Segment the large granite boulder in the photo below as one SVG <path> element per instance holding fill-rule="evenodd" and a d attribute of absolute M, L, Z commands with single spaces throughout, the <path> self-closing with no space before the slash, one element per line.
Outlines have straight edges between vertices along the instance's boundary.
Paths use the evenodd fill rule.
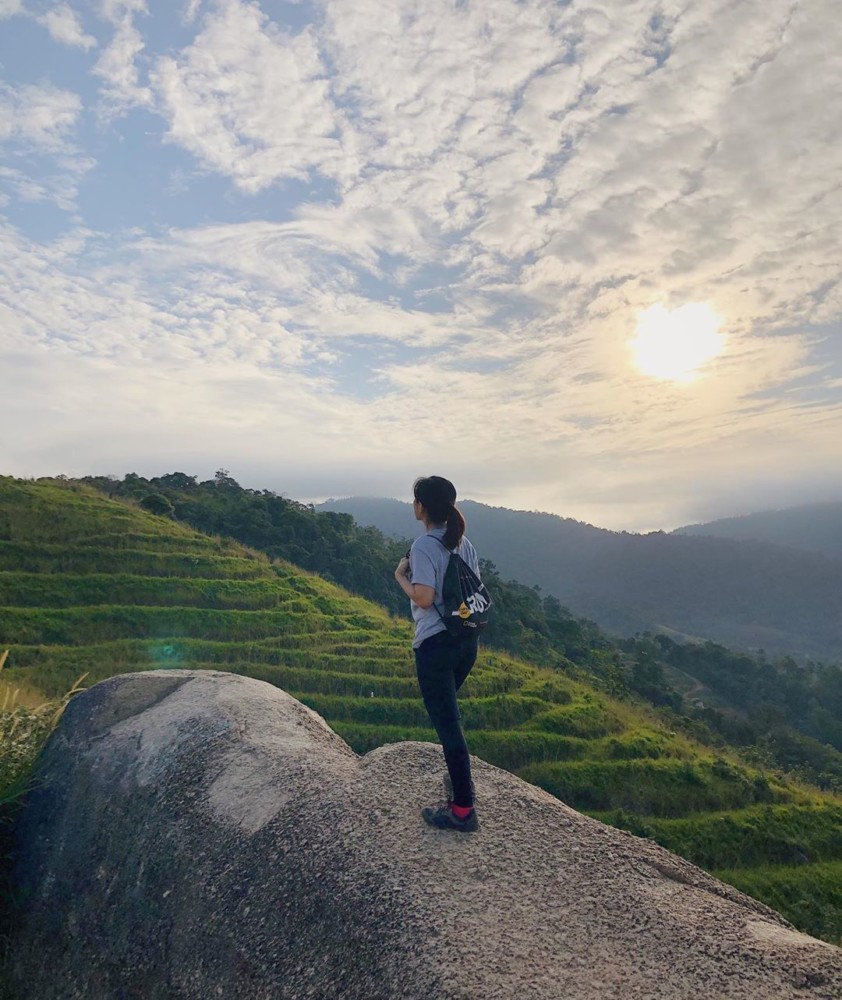
<path fill-rule="evenodd" d="M 482 828 L 472 836 L 425 827 L 418 810 L 441 793 L 442 755 L 436 746 L 409 742 L 383 747 L 360 758 L 313 712 L 269 684 L 224 673 L 175 670 L 118 676 L 73 699 L 45 752 L 34 791 L 20 821 L 17 878 L 29 901 L 13 947 L 13 979 L 23 999 L 247 1000 L 496 1000 L 726 1000 L 838 1000 L 842 995 L 842 950 L 796 932 L 781 917 L 657 846 L 592 821 L 505 771 L 474 761 Z"/>

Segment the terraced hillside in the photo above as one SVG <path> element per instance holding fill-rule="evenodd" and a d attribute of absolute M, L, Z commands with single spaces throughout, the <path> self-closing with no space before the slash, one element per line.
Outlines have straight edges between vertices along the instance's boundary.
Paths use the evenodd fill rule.
<path fill-rule="evenodd" d="M 409 645 L 411 627 L 381 609 L 291 565 L 273 562 L 232 542 L 211 538 L 89 490 L 56 482 L 27 483 L 0 478 L 0 651 L 9 650 L 3 677 L 57 699 L 85 672 L 89 684 L 119 672 L 180 667 L 229 670 L 277 684 L 319 712 L 359 753 L 393 740 L 435 740 L 417 691 Z M 472 752 L 541 786 L 578 809 L 650 836 L 710 870 L 729 869 L 725 878 L 783 910 L 801 928 L 837 941 L 842 933 L 842 801 L 776 775 L 764 773 L 665 728 L 652 710 L 612 699 L 561 672 L 539 669 L 498 653 L 484 651 L 465 688 L 464 719 Z"/>

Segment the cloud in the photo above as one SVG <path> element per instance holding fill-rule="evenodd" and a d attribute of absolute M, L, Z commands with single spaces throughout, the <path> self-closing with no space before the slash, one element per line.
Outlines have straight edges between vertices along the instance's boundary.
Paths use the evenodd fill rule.
<path fill-rule="evenodd" d="M 85 33 L 77 13 L 66 3 L 62 3 L 38 18 L 38 22 L 46 28 L 54 40 L 62 44 L 87 50 L 94 47 L 97 43 L 94 37 Z"/>
<path fill-rule="evenodd" d="M 48 244 L 33 243 L 7 225 L 0 240 L 0 267 L 10 278 L 0 297 L 5 338 L 20 348 L 33 344 L 48 352 L 59 346 L 66 352 L 132 367 L 148 363 L 179 372 L 205 365 L 238 365 L 272 377 L 295 377 L 317 397 L 332 389 L 331 359 L 337 358 L 332 344 L 359 332 L 342 297 L 349 294 L 332 276 L 321 292 L 309 290 L 313 278 L 294 241 L 284 248 L 281 235 L 243 226 L 239 236 L 214 230 L 185 237 L 182 246 L 127 235 L 111 239 L 83 229 Z M 387 328 L 387 317 L 404 326 L 412 321 L 385 305 L 379 315 L 370 301 L 361 299 L 356 305 L 362 319 L 381 323 L 385 333 L 396 339 L 401 335 Z M 326 316 L 329 303 L 340 301 L 336 311 L 350 327 L 319 328 L 319 308 Z M 271 268 L 263 267 L 264 252 L 272 257 Z"/>
<path fill-rule="evenodd" d="M 774 481 L 838 465 L 840 282 L 837 235 L 842 227 L 838 93 L 842 92 L 842 24 L 829 0 L 759 0 L 656 4 L 654 0 L 460 4 L 446 0 L 301 4 L 283 28 L 280 7 L 241 0 L 179 5 L 193 40 L 175 52 L 155 50 L 146 3 L 105 0 L 99 8 L 115 35 L 97 67 L 106 107 L 116 114 L 138 105 L 164 118 L 168 142 L 231 183 L 221 218 L 242 212 L 241 221 L 114 234 L 81 232 L 65 243 L 40 244 L 6 231 L 5 319 L 20 374 L 38 358 L 56 378 L 60 363 L 114 406 L 123 439 L 152 459 L 176 437 L 210 457 L 215 439 L 235 449 L 237 420 L 249 430 L 239 460 L 259 473 L 264 439 L 295 441 L 288 474 L 304 485 L 313 460 L 356 481 L 392 475 L 396 484 L 447 459 L 462 491 L 492 501 L 553 509 L 614 526 L 659 527 L 704 517 L 698 499 L 717 490 L 774 490 Z M 690 386 L 651 381 L 633 370 L 629 348 L 639 312 L 659 303 L 670 310 L 705 302 L 724 318 L 725 352 Z M 59 153 L 69 147 L 81 110 L 54 90 L 38 98 L 19 89 L 0 91 L 7 140 Z M 20 197 L 60 197 L 12 163 L 4 177 Z M 100 461 L 119 452 L 83 418 Z M 36 453 L 56 456 L 44 427 Z M 149 426 L 148 448 L 131 428 Z"/>
<path fill-rule="evenodd" d="M 121 25 L 125 18 L 138 14 L 148 14 L 147 0 L 99 0 L 99 7 L 101 15 L 104 19 L 115 25 Z"/>
<path fill-rule="evenodd" d="M 140 82 L 141 71 L 136 63 L 146 47 L 141 33 L 134 23 L 135 15 L 148 13 L 145 0 L 101 0 L 100 15 L 116 29 L 111 41 L 103 51 L 93 70 L 94 74 L 101 79 L 102 113 L 107 117 L 122 115 L 131 108 L 151 106 L 153 102 L 151 90 Z"/>
<path fill-rule="evenodd" d="M 24 85 L 17 88 L 0 83 L 0 142 L 13 142 L 51 152 L 66 149 L 68 136 L 75 127 L 82 108 L 81 100 L 77 94 L 54 87 L 50 84 Z"/>
<path fill-rule="evenodd" d="M 95 166 L 94 160 L 80 156 L 70 156 L 60 160 L 57 165 L 59 169 L 53 173 L 43 173 L 36 179 L 28 173 L 16 168 L 0 166 L 0 185 L 5 184 L 19 202 L 28 203 L 49 203 L 66 212 L 76 212 L 78 207 L 79 184 L 85 173 Z"/>
<path fill-rule="evenodd" d="M 250 193 L 283 179 L 320 174 L 337 182 L 342 197 L 300 207 L 297 219 L 315 238 L 321 232 L 356 255 L 362 240 L 375 255 L 397 257 L 391 268 L 400 283 L 434 259 L 466 271 L 456 295 L 494 288 L 499 295 L 518 296 L 536 309 L 548 306 L 570 287 L 584 308 L 608 284 L 635 283 L 651 290 L 636 303 L 642 309 L 658 297 L 680 303 L 716 292 L 746 305 L 740 284 L 762 252 L 770 278 L 753 290 L 749 313 L 765 302 L 764 317 L 777 315 L 771 297 L 783 298 L 769 251 L 791 247 L 796 222 L 820 215 L 819 202 L 831 194 L 839 158 L 832 101 L 818 107 L 814 95 L 840 84 L 820 57 L 828 37 L 819 19 L 796 16 L 784 0 L 762 6 L 718 4 L 716 19 L 688 8 L 668 18 L 649 3 L 583 8 L 492 0 L 482 8 L 436 0 L 421 7 L 409 0 L 391 5 L 325 3 L 323 18 L 295 36 L 280 30 L 254 5 L 227 0 L 206 18 L 195 42 L 176 57 L 159 60 L 152 78 L 170 125 L 169 138 Z M 768 158 L 745 163 L 745 152 L 769 145 L 771 136 L 783 171 L 794 149 L 820 149 L 822 155 L 798 159 L 804 182 L 773 198 L 761 176 Z M 804 52 L 827 78 L 820 84 L 800 69 Z M 766 104 L 769 87 L 782 100 Z"/>
<path fill-rule="evenodd" d="M 158 61 L 152 80 L 169 123 L 169 140 L 181 144 L 212 169 L 227 174 L 242 191 L 255 192 L 282 178 L 307 178 L 311 173 L 334 174 L 342 151 L 334 133 L 338 123 L 329 97 L 330 85 L 311 30 L 290 35 L 273 26 L 256 4 L 222 0 L 216 13 L 206 16 L 196 41 L 176 58 L 164 57 Z"/>
<path fill-rule="evenodd" d="M 4 470 L 7 474 L 85 474 L 93 470 L 122 473 L 131 469 L 153 474 L 167 468 L 211 470 L 225 464 L 233 468 L 255 463 L 258 445 L 264 461 L 280 469 L 310 464 L 314 453 L 325 451 L 342 464 L 347 435 L 355 425 L 353 401 L 339 405 L 294 377 L 256 371 L 250 365 L 210 363 L 173 370 L 140 358 L 132 368 L 105 358 L 79 355 L 59 344 L 49 350 L 0 348 L 3 371 L 16 377 L 16 393 L 3 404 L 5 428 L 27 426 L 26 440 L 10 433 L 3 442 Z"/>
<path fill-rule="evenodd" d="M 732 313 L 737 296 L 755 318 L 773 316 L 784 301 L 793 309 L 793 289 L 780 286 L 783 273 L 811 281 L 803 270 L 790 267 L 792 253 L 799 255 L 808 241 L 813 262 L 817 231 L 824 228 L 827 197 L 832 195 L 841 160 L 836 136 L 837 115 L 818 94 L 839 91 L 839 72 L 822 60 L 828 35 L 840 33 L 832 17 L 813 19 L 792 11 L 789 2 L 763 5 L 764 17 L 755 17 L 755 4 L 727 6 L 716 20 L 684 15 L 670 35 L 670 55 L 657 70 L 625 80 L 621 90 L 601 76 L 595 101 L 602 111 L 579 140 L 556 176 L 556 197 L 562 204 L 548 214 L 547 224 L 553 231 L 538 264 L 526 266 L 524 277 L 534 292 L 540 289 L 543 274 L 555 284 L 644 279 L 663 295 L 727 295 Z M 803 71 L 803 65 L 819 66 L 820 83 Z M 746 284 L 753 285 L 750 304 L 741 291 Z M 615 102 L 623 112 L 608 113 Z"/>
<path fill-rule="evenodd" d="M 353 398 L 332 392 L 325 375 L 306 371 L 314 356 L 313 344 L 286 329 L 284 311 L 273 297 L 244 282 L 195 269 L 191 275 L 182 272 L 168 285 L 157 284 L 113 244 L 88 231 L 79 231 L 51 244 L 33 244 L 7 226 L 0 231 L 0 267 L 7 279 L 0 288 L 0 325 L 4 331 L 0 363 L 15 392 L 3 395 L 1 428 L 26 427 L 26 435 L 8 435 L 3 443 L 4 469 L 12 474 L 61 469 L 73 473 L 92 469 L 121 470 L 126 461 L 152 469 L 162 461 L 183 467 L 256 462 L 258 454 L 281 467 L 309 465 L 315 453 L 330 455 L 340 469 L 362 456 L 373 463 L 380 445 L 366 436 L 365 407 Z M 85 454 L 84 465 L 68 466 L 70 453 Z M 347 452 L 348 437 L 360 439 L 352 457 Z"/>
<path fill-rule="evenodd" d="M 200 8 L 202 0 L 187 0 L 183 16 L 184 23 L 188 24 L 194 21 Z"/>
<path fill-rule="evenodd" d="M 0 0 L 0 20 L 11 17 L 24 12 L 24 8 L 21 0 Z"/>
<path fill-rule="evenodd" d="M 94 161 L 79 150 L 76 135 L 83 108 L 79 95 L 47 84 L 25 85 L 16 88 L 0 83 L 0 184 L 13 194 L 17 202 L 50 202 L 63 211 L 75 211 L 79 184 L 83 175 L 93 167 Z"/>

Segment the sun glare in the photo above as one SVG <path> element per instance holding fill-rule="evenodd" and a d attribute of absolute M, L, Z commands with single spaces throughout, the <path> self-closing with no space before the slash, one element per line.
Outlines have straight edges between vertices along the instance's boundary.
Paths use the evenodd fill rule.
<path fill-rule="evenodd" d="M 690 303 L 669 312 L 661 305 L 655 305 L 638 314 L 637 336 L 630 343 L 636 366 L 642 373 L 655 378 L 680 382 L 689 382 L 697 378 L 701 368 L 724 350 L 724 336 L 720 333 L 721 319 L 707 303 Z"/>

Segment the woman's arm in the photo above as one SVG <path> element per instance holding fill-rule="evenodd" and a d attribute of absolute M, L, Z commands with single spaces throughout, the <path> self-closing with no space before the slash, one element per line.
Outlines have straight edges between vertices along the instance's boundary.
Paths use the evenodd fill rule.
<path fill-rule="evenodd" d="M 428 609 L 433 605 L 435 596 L 435 589 L 429 586 L 411 583 L 408 578 L 409 566 L 409 560 L 405 557 L 400 560 L 395 572 L 395 578 L 406 595 L 416 604 L 423 609 Z"/>

